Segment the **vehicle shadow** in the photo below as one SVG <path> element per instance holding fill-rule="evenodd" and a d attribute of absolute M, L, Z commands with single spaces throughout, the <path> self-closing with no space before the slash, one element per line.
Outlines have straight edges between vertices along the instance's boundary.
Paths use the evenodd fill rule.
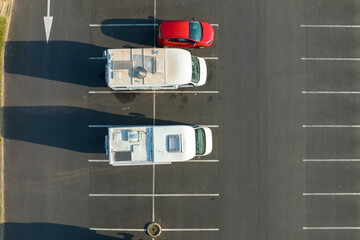
<path fill-rule="evenodd" d="M 138 44 L 146 46 L 151 46 L 151 47 L 155 46 L 159 47 L 156 42 L 154 38 L 154 18 L 150 16 L 145 19 L 107 19 L 102 22 L 101 31 L 104 35 L 126 42 L 122 47 L 130 47 L 126 43 Z M 155 24 L 156 24 L 163 20 L 159 19 L 155 19 Z M 113 26 L 115 25 L 120 24 L 123 26 Z"/>
<path fill-rule="evenodd" d="M 140 240 L 151 239 L 144 233 L 139 232 L 135 235 L 129 233 L 121 232 L 113 232 L 108 235 L 99 234 L 95 231 L 80 227 L 59 224 L 49 223 L 33 222 L 35 223 L 26 223 L 4 222 L 4 239 L 9 240 L 23 240 L 21 239 L 34 240 L 46 239 L 57 240 L 80 240 L 84 239 L 89 240 Z"/>
<path fill-rule="evenodd" d="M 100 56 L 106 48 L 89 44 L 67 41 L 49 41 L 49 44 L 45 41 L 10 41 L 5 44 L 4 68 L 5 72 L 5 82 L 11 73 L 16 76 L 11 76 L 11 80 L 19 78 L 19 81 L 24 81 L 22 77 L 15 75 L 20 75 L 81 85 L 92 87 L 102 87 L 106 86 L 104 77 L 105 67 L 105 61 L 93 60 L 88 59 L 93 56 Z"/>
<path fill-rule="evenodd" d="M 107 133 L 107 127 L 93 127 L 88 125 L 153 125 L 153 119 L 146 116 L 133 113 L 129 113 L 129 115 L 119 115 L 76 107 L 64 106 L 37 106 L 33 107 L 23 106 L 6 106 L 2 108 L 3 123 L 2 134 L 5 140 L 9 139 L 45 145 L 60 148 L 81 152 L 90 153 L 104 153 L 104 138 Z M 182 124 L 177 122 L 156 119 L 156 125 L 167 125 Z"/>

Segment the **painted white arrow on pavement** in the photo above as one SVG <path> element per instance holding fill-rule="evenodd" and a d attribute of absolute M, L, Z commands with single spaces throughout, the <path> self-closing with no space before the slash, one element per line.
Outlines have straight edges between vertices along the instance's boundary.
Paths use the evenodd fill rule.
<path fill-rule="evenodd" d="M 50 0 L 47 0 L 47 16 L 44 16 L 44 20 L 46 36 L 47 42 L 49 41 L 49 38 L 52 25 L 53 19 L 52 15 L 51 17 L 50 14 Z"/>

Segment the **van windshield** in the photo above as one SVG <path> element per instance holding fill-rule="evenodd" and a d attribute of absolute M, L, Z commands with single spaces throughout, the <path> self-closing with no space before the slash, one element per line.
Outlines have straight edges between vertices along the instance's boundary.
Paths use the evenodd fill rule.
<path fill-rule="evenodd" d="M 199 61 L 197 57 L 192 57 L 192 77 L 191 82 L 196 83 L 198 83 L 200 79 L 200 70 Z"/>
<path fill-rule="evenodd" d="M 200 128 L 196 129 L 195 129 L 196 147 L 196 155 L 203 155 L 205 152 L 206 148 L 206 144 L 205 133 L 204 129 Z"/>

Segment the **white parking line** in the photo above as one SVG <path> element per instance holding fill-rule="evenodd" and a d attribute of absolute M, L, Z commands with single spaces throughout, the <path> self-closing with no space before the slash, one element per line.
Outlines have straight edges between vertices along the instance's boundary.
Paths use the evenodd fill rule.
<path fill-rule="evenodd" d="M 157 24 L 89 24 L 90 27 L 150 27 L 157 26 Z"/>
<path fill-rule="evenodd" d="M 360 159 L 303 159 L 303 162 L 360 162 Z"/>
<path fill-rule="evenodd" d="M 220 92 L 218 91 L 179 91 L 171 91 L 173 90 L 165 91 L 154 91 L 158 94 L 217 94 Z M 89 94 L 133 94 L 138 93 L 147 94 L 151 94 L 154 92 L 152 91 L 89 91 Z"/>
<path fill-rule="evenodd" d="M 154 26 L 153 30 L 154 34 L 153 43 L 154 49 L 156 45 L 156 25 L 157 27 L 156 20 L 156 0 L 154 0 L 154 16 L 153 20 Z"/>
<path fill-rule="evenodd" d="M 219 228 L 165 228 L 167 229 L 162 229 L 162 231 L 167 232 L 171 232 L 190 231 L 219 231 Z M 89 230 L 96 231 L 120 231 L 139 232 L 144 232 L 147 230 L 143 229 L 139 228 L 140 229 L 124 228 L 89 228 Z"/>
<path fill-rule="evenodd" d="M 303 125 L 303 128 L 359 128 L 360 126 L 360 125 Z"/>
<path fill-rule="evenodd" d="M 323 61 L 360 61 L 360 58 L 301 58 L 301 60 L 308 61 L 314 60 Z"/>
<path fill-rule="evenodd" d="M 128 26 L 141 27 L 156 26 L 159 24 L 154 23 L 152 24 L 89 24 L 90 27 L 130 27 Z M 219 24 L 209 24 L 214 27 L 219 27 Z M 156 13 L 156 9 L 155 12 L 153 13 Z"/>
<path fill-rule="evenodd" d="M 360 25 L 300 25 L 301 27 L 308 28 L 360 28 Z"/>
<path fill-rule="evenodd" d="M 105 57 L 89 57 L 89 60 L 104 60 L 107 58 Z"/>
<path fill-rule="evenodd" d="M 107 58 L 105 57 L 89 57 L 89 60 L 104 60 Z M 206 60 L 217 60 L 220 58 L 218 57 L 200 57 Z M 155 48 L 155 45 L 154 46 Z"/>
<path fill-rule="evenodd" d="M 181 229 L 162 229 L 162 231 L 166 232 L 185 231 L 219 231 L 219 228 L 183 228 Z"/>
<path fill-rule="evenodd" d="M 200 125 L 203 126 L 211 128 L 219 128 L 219 125 Z"/>
<path fill-rule="evenodd" d="M 360 230 L 360 227 L 303 227 L 303 230 Z"/>
<path fill-rule="evenodd" d="M 220 195 L 218 194 L 154 194 L 156 193 L 152 194 L 148 193 L 150 194 L 89 194 L 89 197 L 217 197 Z"/>
<path fill-rule="evenodd" d="M 103 163 L 107 163 L 110 161 L 108 160 L 88 160 L 88 162 L 94 162 L 99 163 L 99 162 Z"/>
<path fill-rule="evenodd" d="M 182 162 L 180 163 L 212 163 L 219 162 L 219 160 L 200 160 L 194 159 L 196 160 L 190 160 Z M 88 162 L 95 163 L 107 163 L 110 161 L 108 160 L 100 160 L 92 159 L 90 160 L 89 158 Z"/>
<path fill-rule="evenodd" d="M 156 121 L 156 91 L 153 91 L 153 124 L 155 127 Z"/>
<path fill-rule="evenodd" d="M 220 58 L 216 57 L 200 57 L 206 60 L 217 60 Z"/>
<path fill-rule="evenodd" d="M 303 196 L 359 196 L 360 194 L 360 193 L 303 193 Z"/>
<path fill-rule="evenodd" d="M 96 231 L 121 231 L 136 232 L 145 232 L 146 230 L 147 229 L 143 229 L 139 228 L 141 229 L 124 228 L 89 228 L 89 230 Z"/>
<path fill-rule="evenodd" d="M 360 91 L 302 91 L 303 94 L 360 94 Z"/>
<path fill-rule="evenodd" d="M 88 125 L 89 128 L 105 128 L 120 127 L 124 125 Z M 217 128 L 220 126 L 218 125 L 200 125 L 203 126 L 211 128 Z"/>
<path fill-rule="evenodd" d="M 184 163 L 210 163 L 219 162 L 219 160 L 188 160 L 190 161 L 181 162 Z"/>
<path fill-rule="evenodd" d="M 155 165 L 153 165 L 152 183 L 152 221 L 155 222 Z"/>

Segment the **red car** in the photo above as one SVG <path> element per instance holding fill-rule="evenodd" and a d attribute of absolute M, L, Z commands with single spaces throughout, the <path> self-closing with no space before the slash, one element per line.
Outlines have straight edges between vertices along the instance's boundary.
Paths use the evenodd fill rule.
<path fill-rule="evenodd" d="M 212 26 L 205 22 L 191 21 L 186 21 L 181 20 L 177 21 L 163 21 L 158 24 L 157 29 L 157 41 L 160 46 L 185 47 L 201 48 L 208 47 L 211 45 L 214 39 L 214 30 Z"/>

